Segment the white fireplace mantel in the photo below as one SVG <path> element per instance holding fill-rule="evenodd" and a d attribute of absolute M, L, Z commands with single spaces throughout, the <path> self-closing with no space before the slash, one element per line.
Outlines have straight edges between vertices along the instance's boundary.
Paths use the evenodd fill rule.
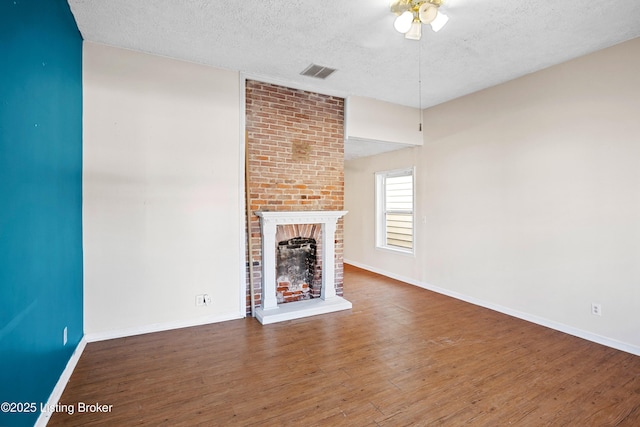
<path fill-rule="evenodd" d="M 286 224 L 313 224 L 336 223 L 338 219 L 345 215 L 349 211 L 287 211 L 283 212 L 259 211 L 254 213 L 261 218 L 261 224 L 273 224 L 277 225 Z"/>
<path fill-rule="evenodd" d="M 256 308 L 256 316 L 262 324 L 272 323 L 352 308 L 352 303 L 336 295 L 335 284 L 335 233 L 338 219 L 345 215 L 348 211 L 291 211 L 283 212 L 259 211 L 254 213 L 260 218 L 262 238 L 262 307 Z M 278 305 L 276 297 L 276 238 L 277 226 L 288 224 L 321 224 L 322 252 L 322 278 L 321 297 L 315 299 L 293 302 Z"/>

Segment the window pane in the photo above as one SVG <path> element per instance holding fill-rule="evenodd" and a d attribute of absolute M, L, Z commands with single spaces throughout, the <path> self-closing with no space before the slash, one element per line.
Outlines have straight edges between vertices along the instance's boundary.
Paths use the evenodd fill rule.
<path fill-rule="evenodd" d="M 411 214 L 399 214 L 387 213 L 386 220 L 386 228 L 387 244 L 391 246 L 396 246 L 411 249 L 413 245 L 413 219 Z"/>
<path fill-rule="evenodd" d="M 387 177 L 385 181 L 385 200 L 386 204 L 385 209 L 387 211 L 402 211 L 411 212 L 413 209 L 413 177 L 410 175 L 405 175 L 403 176 L 399 176 Z"/>

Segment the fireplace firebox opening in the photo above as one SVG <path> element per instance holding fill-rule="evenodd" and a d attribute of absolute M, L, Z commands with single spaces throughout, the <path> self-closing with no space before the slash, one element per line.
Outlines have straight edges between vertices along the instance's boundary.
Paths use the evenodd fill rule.
<path fill-rule="evenodd" d="M 276 266 L 277 284 L 276 295 L 278 303 L 286 303 L 310 299 L 314 297 L 313 289 L 316 266 L 316 240 L 312 238 L 296 237 L 278 243 Z"/>

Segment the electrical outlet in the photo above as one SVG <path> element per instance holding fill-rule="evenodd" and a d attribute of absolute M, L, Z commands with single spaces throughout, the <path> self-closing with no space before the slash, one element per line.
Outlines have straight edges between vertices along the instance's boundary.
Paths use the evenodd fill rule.
<path fill-rule="evenodd" d="M 600 304 L 596 303 L 592 303 L 591 307 L 591 311 L 592 315 L 602 316 L 602 309 Z"/>
<path fill-rule="evenodd" d="M 68 334 L 68 330 L 66 326 L 65 326 L 63 330 L 63 346 L 66 346 L 67 342 Z"/>
<path fill-rule="evenodd" d="M 204 294 L 204 304 L 207 305 L 211 305 L 212 301 L 212 299 L 210 295 L 206 294 Z"/>
<path fill-rule="evenodd" d="M 206 297 L 202 294 L 198 295 L 196 295 L 196 306 L 201 306 L 205 305 L 205 301 L 204 297 Z"/>

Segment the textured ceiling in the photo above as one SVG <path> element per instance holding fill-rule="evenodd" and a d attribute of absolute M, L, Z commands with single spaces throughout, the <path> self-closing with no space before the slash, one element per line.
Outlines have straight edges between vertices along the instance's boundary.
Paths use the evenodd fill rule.
<path fill-rule="evenodd" d="M 288 0 L 244 0 L 239 2 L 203 0 L 68 0 L 85 40 L 236 70 L 274 82 L 341 96 L 359 95 L 411 106 L 431 106 L 618 43 L 640 36 L 640 2 L 636 0 L 613 0 L 608 2 L 517 0 L 447 0 L 442 9 L 451 19 L 438 34 L 425 27 L 421 42 L 407 40 L 393 29 L 394 15 L 388 11 L 389 0 Z M 339 69 L 324 82 L 299 75 L 311 62 Z M 422 60 L 422 102 L 418 96 L 418 57 Z"/>
<path fill-rule="evenodd" d="M 393 29 L 394 15 L 388 11 L 389 0 L 244 0 L 239 2 L 204 0 L 68 0 L 84 40 L 146 52 L 243 72 L 247 77 L 337 96 L 359 95 L 414 107 L 429 107 L 518 77 L 561 62 L 640 36 L 640 0 L 612 0 L 608 2 L 519 0 L 446 0 L 441 10 L 450 17 L 449 23 L 437 34 L 425 25 L 421 42 L 407 40 Z M 299 75 L 311 62 L 339 70 L 324 81 Z M 422 91 L 418 96 L 418 80 L 421 75 Z"/>

